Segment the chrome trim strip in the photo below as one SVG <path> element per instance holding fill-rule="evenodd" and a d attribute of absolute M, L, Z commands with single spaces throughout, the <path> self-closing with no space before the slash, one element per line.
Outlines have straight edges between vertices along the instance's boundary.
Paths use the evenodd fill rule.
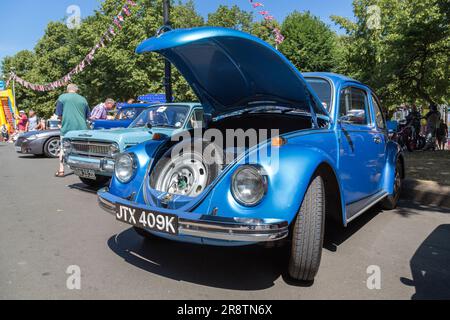
<path fill-rule="evenodd" d="M 98 203 L 101 208 L 107 212 L 113 215 L 115 215 L 116 214 L 115 209 L 116 209 L 115 204 L 99 196 L 98 197 Z"/>
<path fill-rule="evenodd" d="M 90 159 L 90 161 L 86 160 L 87 161 L 83 161 L 83 159 L 74 159 L 70 157 L 72 156 L 68 156 L 66 162 L 67 165 L 73 169 L 73 168 L 94 170 L 109 173 L 113 173 L 114 170 L 110 170 L 106 169 L 102 166 L 102 160 L 106 165 L 106 163 L 110 163 L 113 167 L 115 163 L 111 160 Z"/>
<path fill-rule="evenodd" d="M 389 195 L 388 194 L 388 193 L 384 191 L 382 191 L 372 196 L 374 199 L 374 200 L 365 206 L 350 218 L 348 219 L 347 220 L 347 224 L 351 222 L 357 218 L 375 205 Z"/>

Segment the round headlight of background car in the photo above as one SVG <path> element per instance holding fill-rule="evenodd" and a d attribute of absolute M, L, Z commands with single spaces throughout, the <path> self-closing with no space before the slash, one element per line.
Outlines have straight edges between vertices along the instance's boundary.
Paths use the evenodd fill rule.
<path fill-rule="evenodd" d="M 71 152 L 72 150 L 72 144 L 70 140 L 63 140 L 62 146 L 63 150 L 64 153 L 67 154 Z"/>
<path fill-rule="evenodd" d="M 110 150 L 109 154 L 111 158 L 115 158 L 118 154 L 119 156 L 120 150 L 119 146 L 115 143 L 110 146 Z"/>
<path fill-rule="evenodd" d="M 236 170 L 232 177 L 231 188 L 232 193 L 237 202 L 245 206 L 254 206 L 260 203 L 267 192 L 268 187 L 267 176 L 264 171 L 262 167 L 255 165 L 243 165 Z"/>
<path fill-rule="evenodd" d="M 125 153 L 117 156 L 115 163 L 115 175 L 118 180 L 123 183 L 128 183 L 133 177 L 135 173 L 137 167 L 137 163 L 133 154 Z"/>

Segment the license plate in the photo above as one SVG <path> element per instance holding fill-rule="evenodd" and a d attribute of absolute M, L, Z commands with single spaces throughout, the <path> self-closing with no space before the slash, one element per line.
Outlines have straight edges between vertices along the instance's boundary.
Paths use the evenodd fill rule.
<path fill-rule="evenodd" d="M 152 212 L 137 208 L 135 208 L 120 204 L 116 204 L 116 219 L 119 221 L 144 229 L 148 229 L 153 231 L 158 232 L 174 235 L 178 235 L 178 218 L 176 215 L 166 214 L 156 212 Z"/>
<path fill-rule="evenodd" d="M 88 178 L 86 179 L 96 180 L 96 178 L 95 171 L 90 169 L 74 169 L 74 174 L 82 178 Z"/>
<path fill-rule="evenodd" d="M 16 145 L 15 150 L 17 152 L 22 152 L 22 151 L 21 147 L 17 147 Z"/>

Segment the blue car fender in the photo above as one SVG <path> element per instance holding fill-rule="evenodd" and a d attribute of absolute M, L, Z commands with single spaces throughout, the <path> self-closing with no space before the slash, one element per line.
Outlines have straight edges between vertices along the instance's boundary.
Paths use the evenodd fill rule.
<path fill-rule="evenodd" d="M 268 187 L 267 194 L 257 206 L 251 207 L 246 207 L 240 204 L 235 200 L 231 190 L 231 185 L 233 173 L 242 165 L 248 162 L 249 155 L 240 161 L 228 170 L 199 208 L 203 207 L 203 213 L 215 211 L 219 216 L 230 217 L 239 217 L 265 219 L 281 219 L 292 223 L 295 219 L 302 203 L 312 178 L 321 165 L 326 165 L 329 169 L 330 167 L 337 180 L 335 160 L 323 150 L 312 146 L 303 146 L 296 144 L 281 147 L 279 151 L 279 165 L 274 169 L 273 159 L 269 157 L 265 160 L 261 160 L 258 164 L 263 167 L 267 174 L 268 182 Z M 342 199 L 340 204 L 344 213 L 344 203 Z M 341 195 L 341 188 L 338 181 L 339 191 Z"/>
<path fill-rule="evenodd" d="M 386 163 L 384 171 L 383 184 L 383 189 L 390 195 L 392 195 L 394 191 L 395 170 L 396 168 L 397 161 L 400 157 L 404 170 L 405 167 L 404 160 L 400 146 L 396 143 L 392 141 L 388 141 L 386 148 Z M 401 173 L 404 178 L 404 171 Z"/>
<path fill-rule="evenodd" d="M 121 183 L 114 175 L 110 185 L 110 192 L 117 196 L 124 198 L 129 198 L 133 196 L 135 202 L 144 203 L 142 192 L 142 181 L 145 181 L 145 177 L 150 166 L 164 142 L 160 141 L 151 140 L 149 141 L 138 145 L 128 149 L 126 152 L 135 155 L 136 164 L 135 175 L 129 183 Z"/>

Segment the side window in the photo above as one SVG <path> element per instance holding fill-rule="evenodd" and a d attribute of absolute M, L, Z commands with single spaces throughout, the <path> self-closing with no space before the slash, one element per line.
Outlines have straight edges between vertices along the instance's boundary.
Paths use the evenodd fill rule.
<path fill-rule="evenodd" d="M 384 116 L 381 108 L 377 98 L 373 95 L 372 96 L 372 102 L 374 109 L 375 118 L 377 127 L 380 129 L 386 129 L 386 124 Z"/>
<path fill-rule="evenodd" d="M 195 109 L 197 110 L 194 110 L 193 114 L 187 126 L 188 129 L 196 128 L 200 128 L 203 124 L 204 120 L 204 114 L 203 110 L 199 109 Z"/>
<path fill-rule="evenodd" d="M 341 121 L 357 125 L 367 125 L 370 119 L 369 117 L 368 98 L 366 93 L 364 90 L 357 88 L 350 87 L 342 90 L 340 96 L 340 103 L 339 118 Z"/>

